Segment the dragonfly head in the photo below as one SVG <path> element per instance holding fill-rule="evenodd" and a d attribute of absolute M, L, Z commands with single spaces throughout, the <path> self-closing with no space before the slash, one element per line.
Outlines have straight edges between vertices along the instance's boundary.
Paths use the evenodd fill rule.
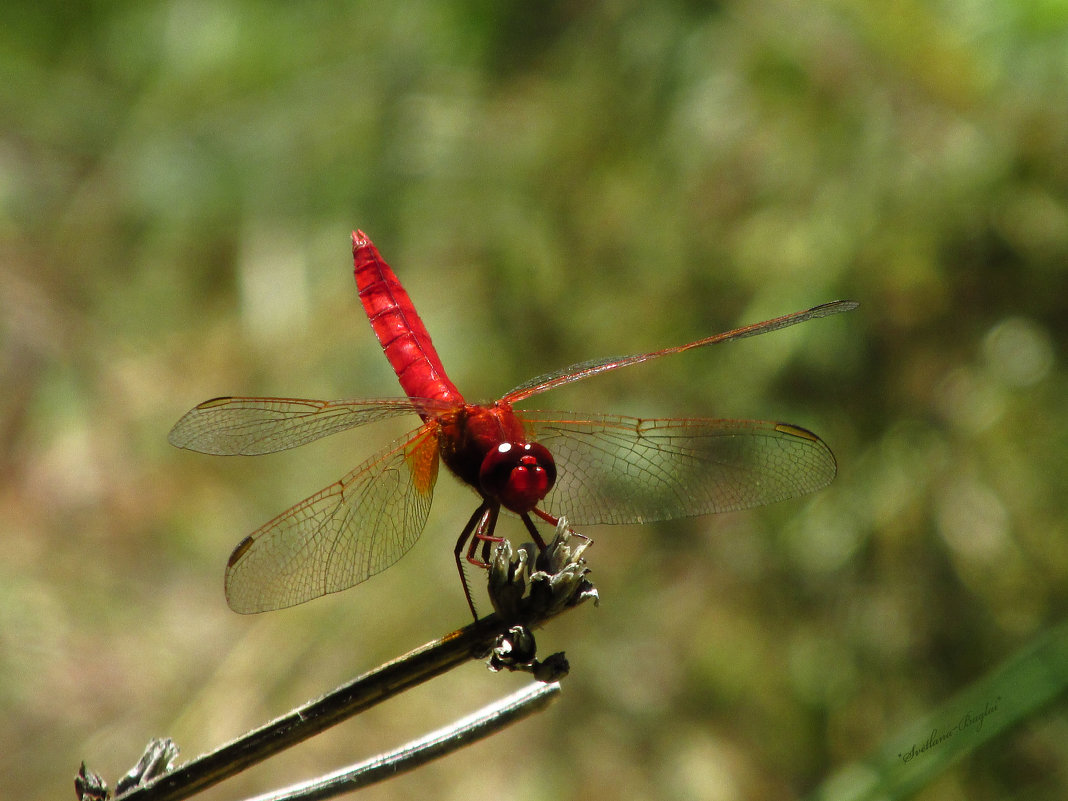
<path fill-rule="evenodd" d="M 552 487 L 556 478 L 555 463 L 547 448 L 537 443 L 517 443 L 503 442 L 488 452 L 484 458 L 480 469 L 479 478 L 481 486 L 486 495 L 497 500 L 506 508 L 519 514 L 531 512 Z"/>

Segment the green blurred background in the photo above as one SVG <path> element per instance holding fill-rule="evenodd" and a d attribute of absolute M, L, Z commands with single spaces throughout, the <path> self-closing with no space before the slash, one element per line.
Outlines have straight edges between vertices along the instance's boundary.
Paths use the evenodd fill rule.
<path fill-rule="evenodd" d="M 406 284 L 455 382 L 472 399 L 489 399 L 534 375 L 583 359 L 662 347 L 844 296 L 862 301 L 856 313 L 598 378 L 538 399 L 530 406 L 637 414 L 777 418 L 816 430 L 838 454 L 840 478 L 823 493 L 763 510 L 642 527 L 593 529 L 592 569 L 604 601 L 564 616 L 539 635 L 543 651 L 565 649 L 574 667 L 559 704 L 493 740 L 366 793 L 367 798 L 801 798 L 854 761 L 909 748 L 895 736 L 1063 621 L 1068 611 L 1068 388 L 1063 368 L 1068 301 L 1068 2 L 900 2 L 312 3 L 173 1 L 72 4 L 7 2 L 0 11 L 0 520 L 0 789 L 10 799 L 66 798 L 81 759 L 114 782 L 153 735 L 174 736 L 187 759 L 466 621 L 450 550 L 474 498 L 443 477 L 425 535 L 405 560 L 355 590 L 286 611 L 244 618 L 228 610 L 220 588 L 226 556 L 247 532 L 350 469 L 403 428 L 357 431 L 272 457 L 222 459 L 179 451 L 166 444 L 167 429 L 197 401 L 229 393 L 331 398 L 397 396 L 399 387 L 367 326 L 351 280 L 350 230 L 366 230 Z M 524 683 L 471 664 L 206 794 L 231 799 L 321 773 L 402 743 Z M 1068 718 L 1061 694 L 1023 715 L 1011 686 L 998 688 L 998 716 L 1017 723 L 991 742 L 961 732 L 964 756 L 923 784 L 921 799 L 1063 798 L 1068 784 Z"/>

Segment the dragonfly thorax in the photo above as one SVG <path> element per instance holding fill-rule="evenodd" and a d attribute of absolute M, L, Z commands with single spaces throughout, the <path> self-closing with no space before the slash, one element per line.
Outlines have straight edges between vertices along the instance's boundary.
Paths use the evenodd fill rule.
<path fill-rule="evenodd" d="M 532 511 L 551 489 L 556 479 L 556 463 L 546 447 L 536 442 L 527 442 L 527 432 L 508 404 L 498 403 L 491 405 L 466 404 L 438 418 L 439 426 L 438 441 L 442 460 L 451 471 L 485 497 L 499 503 L 511 511 L 522 514 Z"/>

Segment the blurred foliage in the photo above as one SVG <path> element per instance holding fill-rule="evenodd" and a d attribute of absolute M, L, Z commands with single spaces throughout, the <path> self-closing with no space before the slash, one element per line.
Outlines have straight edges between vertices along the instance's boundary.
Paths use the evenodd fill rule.
<path fill-rule="evenodd" d="M 574 669 L 559 705 L 493 741 L 366 794 L 373 798 L 798 798 L 827 781 L 855 794 L 868 755 L 907 752 L 913 725 L 1063 622 L 1068 608 L 1068 384 L 1063 367 L 1068 313 L 1068 2 L 968 2 L 547 3 L 127 2 L 68 4 L 12 1 L 0 8 L 0 439 L 0 785 L 11 798 L 64 798 L 81 759 L 114 781 L 155 734 L 175 736 L 188 758 L 464 621 L 466 611 L 448 553 L 472 498 L 443 479 L 425 536 L 407 560 L 357 590 L 282 612 L 242 619 L 227 610 L 219 586 L 229 548 L 266 519 L 347 471 L 396 431 L 356 432 L 279 456 L 228 460 L 177 452 L 166 444 L 167 428 L 198 400 L 229 393 L 325 397 L 398 395 L 396 383 L 367 329 L 351 282 L 348 232 L 357 225 L 372 237 L 408 287 L 456 383 L 472 398 L 491 398 L 531 376 L 574 361 L 672 344 L 842 296 L 862 301 L 857 313 L 595 379 L 537 400 L 547 405 L 647 415 L 717 415 L 785 419 L 818 431 L 839 455 L 839 480 L 820 495 L 751 512 L 631 529 L 594 529 L 593 565 L 604 603 L 572 613 L 540 635 L 543 647 L 567 650 Z M 914 758 L 943 760 L 915 796 L 926 799 L 1063 798 L 1068 782 L 1064 700 L 998 683 L 996 738 L 972 737 Z M 206 795 L 236 798 L 354 761 L 452 719 L 520 682 L 471 665 Z"/>

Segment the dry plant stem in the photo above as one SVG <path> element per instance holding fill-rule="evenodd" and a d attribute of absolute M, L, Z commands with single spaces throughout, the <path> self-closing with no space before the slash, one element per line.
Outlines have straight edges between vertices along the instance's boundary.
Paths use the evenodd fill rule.
<path fill-rule="evenodd" d="M 516 627 L 537 627 L 564 611 L 598 595 L 586 577 L 589 571 L 581 554 L 591 542 L 580 535 L 581 546 L 570 547 L 572 533 L 566 518 L 560 517 L 553 541 L 537 557 L 538 569 L 531 572 L 528 549 L 514 555 L 506 540 L 496 549 L 490 571 L 489 591 L 496 607 L 502 610 L 404 655 L 251 732 L 119 796 L 124 801 L 177 801 L 191 796 L 250 767 L 354 715 L 473 658 L 483 658 L 494 652 L 498 668 L 528 670 L 546 682 L 566 673 L 566 661 L 553 660 L 558 654 L 539 664 L 532 651 L 516 663 Z M 87 791 L 107 790 L 100 779 L 83 765 L 75 786 L 84 799 Z M 152 741 L 144 761 L 151 753 L 153 766 L 164 758 L 169 766 L 171 741 Z"/>
<path fill-rule="evenodd" d="M 181 766 L 151 782 L 121 795 L 122 801 L 175 801 L 189 797 L 250 767 L 354 715 L 471 659 L 486 656 L 495 638 L 515 623 L 493 614 L 406 654 L 273 721 Z M 534 627 L 549 618 L 522 621 Z"/>
<path fill-rule="evenodd" d="M 560 693 L 560 684 L 535 682 L 507 697 L 485 707 L 477 712 L 401 748 L 322 777 L 275 792 L 258 796 L 249 801 L 318 801 L 354 791 L 411 770 L 491 735 L 547 706 Z"/>

